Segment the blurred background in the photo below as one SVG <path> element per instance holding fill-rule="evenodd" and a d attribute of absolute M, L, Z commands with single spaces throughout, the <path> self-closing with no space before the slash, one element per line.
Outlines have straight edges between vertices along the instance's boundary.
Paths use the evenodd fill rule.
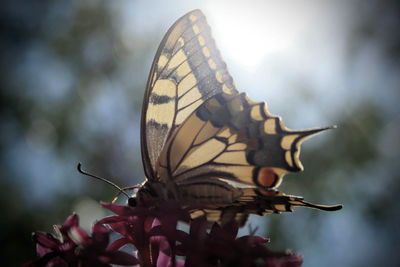
<path fill-rule="evenodd" d="M 280 115 L 288 127 L 296 129 L 323 126 L 338 125 L 338 129 L 322 134 L 303 144 L 301 158 L 306 171 L 286 177 L 280 189 L 287 193 L 304 196 L 307 201 L 326 204 L 344 204 L 342 211 L 331 213 L 298 208 L 294 213 L 251 218 L 251 224 L 260 228 L 257 233 L 271 238 L 270 247 L 278 251 L 289 248 L 304 255 L 304 266 L 399 266 L 400 212 L 400 166 L 400 38 L 399 31 L 400 9 L 398 1 L 187 1 L 124 1 L 76 0 L 72 1 L 46 0 L 38 1 L 19 0 L 3 2 L 0 11 L 0 83 L 1 87 L 0 171 L 0 204 L 1 212 L 0 229 L 2 266 L 17 266 L 35 257 L 35 248 L 30 233 L 36 230 L 51 232 L 53 224 L 60 224 L 74 211 L 80 215 L 82 225 L 88 230 L 93 221 L 107 215 L 97 201 L 111 201 L 116 191 L 107 185 L 77 173 L 76 164 L 81 161 L 84 169 L 107 178 L 122 186 L 134 185 L 144 180 L 140 151 L 139 124 L 142 99 L 149 70 L 159 42 L 175 20 L 194 8 L 201 8 L 207 17 L 220 50 L 240 91 L 246 91 L 252 99 L 267 102 L 271 113 Z M 241 233 L 249 233 L 245 227 Z"/>

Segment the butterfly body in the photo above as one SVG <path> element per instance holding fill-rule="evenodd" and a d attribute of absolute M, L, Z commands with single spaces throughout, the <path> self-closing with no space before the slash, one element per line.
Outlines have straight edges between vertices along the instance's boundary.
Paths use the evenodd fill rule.
<path fill-rule="evenodd" d="M 279 213 L 283 211 L 292 211 L 295 206 L 304 206 L 327 210 L 338 210 L 342 206 L 330 206 L 316 205 L 305 202 L 302 197 L 286 195 L 276 190 L 286 173 L 299 171 L 303 168 L 299 159 L 300 145 L 306 138 L 329 128 L 294 131 L 287 129 L 279 117 L 270 114 L 265 103 L 252 101 L 243 93 L 239 93 L 216 46 L 209 27 L 202 12 L 197 9 L 181 17 L 169 30 L 162 41 L 153 62 L 148 81 L 143 104 L 141 126 L 141 143 L 143 164 L 147 179 L 137 192 L 132 203 L 149 199 L 175 199 L 186 205 L 195 205 L 202 207 L 192 213 L 193 218 L 203 215 L 207 216 L 208 221 L 224 223 L 235 218 L 242 226 L 250 214 Z"/>

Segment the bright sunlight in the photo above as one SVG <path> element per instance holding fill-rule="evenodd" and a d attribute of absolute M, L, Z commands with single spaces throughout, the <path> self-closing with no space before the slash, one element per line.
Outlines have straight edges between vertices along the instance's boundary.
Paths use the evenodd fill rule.
<path fill-rule="evenodd" d="M 258 66 L 262 61 L 266 55 L 287 52 L 295 47 L 296 41 L 301 37 L 303 32 L 310 26 L 309 13 L 314 11 L 311 6 L 300 5 L 295 2 L 290 2 L 292 8 L 284 8 L 289 3 L 262 1 L 255 1 L 250 4 L 240 1 L 208 1 L 206 13 L 213 26 L 214 36 L 218 37 L 217 43 L 222 51 L 245 66 L 254 67 Z M 293 8 L 293 5 L 298 5 L 298 8 Z M 229 9 L 225 8 L 229 5 Z"/>

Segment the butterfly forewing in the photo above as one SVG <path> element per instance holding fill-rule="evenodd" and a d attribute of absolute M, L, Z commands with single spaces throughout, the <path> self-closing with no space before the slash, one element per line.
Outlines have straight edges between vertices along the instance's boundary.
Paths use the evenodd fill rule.
<path fill-rule="evenodd" d="M 210 28 L 202 12 L 198 10 L 194 10 L 181 18 L 170 28 L 160 45 L 154 60 L 148 81 L 143 104 L 141 128 L 141 138 L 142 156 L 147 179 L 155 179 L 155 165 L 163 147 L 169 137 L 179 125 L 206 100 L 215 95 L 224 91 L 229 94 L 235 94 L 237 90 L 212 37 Z"/>

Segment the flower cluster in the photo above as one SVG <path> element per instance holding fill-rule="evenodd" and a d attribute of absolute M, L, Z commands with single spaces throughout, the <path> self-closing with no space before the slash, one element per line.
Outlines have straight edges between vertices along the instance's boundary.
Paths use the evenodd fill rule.
<path fill-rule="evenodd" d="M 130 265 L 138 264 L 138 260 L 133 256 L 125 252 L 111 249 L 107 247 L 109 243 L 109 231 L 106 227 L 99 223 L 95 223 L 92 228 L 92 237 L 88 236 L 86 232 L 79 228 L 79 217 L 75 214 L 68 217 L 63 226 L 55 226 L 54 229 L 56 234 L 54 235 L 37 232 L 32 235 L 37 247 L 37 253 L 40 258 L 32 262 L 27 263 L 22 267 L 35 266 L 112 266 L 109 264 Z"/>
<path fill-rule="evenodd" d="M 238 226 L 234 221 L 223 226 L 215 223 L 209 230 L 207 221 L 204 216 L 191 221 L 188 208 L 182 208 L 177 201 L 162 201 L 143 204 L 133 207 L 102 203 L 103 206 L 113 211 L 116 215 L 107 217 L 95 223 L 92 228 L 92 235 L 90 236 L 79 227 L 77 214 L 70 216 L 63 225 L 55 227 L 56 236 L 37 232 L 33 236 L 34 240 L 37 245 L 38 260 L 25 264 L 24 267 L 49 266 L 112 266 L 111 264 L 121 265 L 152 266 L 274 266 L 290 267 L 301 266 L 302 260 L 301 255 L 284 252 L 273 252 L 265 246 L 269 239 L 252 235 L 244 236 L 237 238 Z M 190 228 L 188 232 L 178 229 L 178 221 L 190 223 Z M 109 236 L 112 230 L 121 236 L 109 245 Z M 129 253 L 120 250 L 130 243 L 136 250 Z"/>

